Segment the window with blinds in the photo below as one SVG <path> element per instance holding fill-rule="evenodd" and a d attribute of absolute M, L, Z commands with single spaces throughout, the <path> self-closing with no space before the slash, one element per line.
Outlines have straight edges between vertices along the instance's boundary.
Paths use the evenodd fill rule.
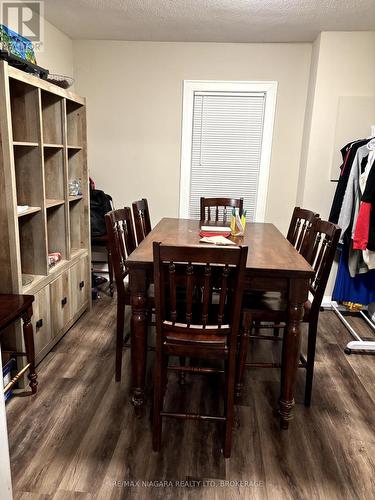
<path fill-rule="evenodd" d="M 200 196 L 213 197 L 244 198 L 244 207 L 247 211 L 249 220 L 254 220 L 256 213 L 260 172 L 266 96 L 265 92 L 194 92 L 193 101 L 191 160 L 189 210 L 189 218 L 199 218 Z"/>

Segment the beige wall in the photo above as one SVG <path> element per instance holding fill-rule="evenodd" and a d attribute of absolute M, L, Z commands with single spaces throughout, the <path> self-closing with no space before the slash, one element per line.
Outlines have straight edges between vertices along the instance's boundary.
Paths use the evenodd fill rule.
<path fill-rule="evenodd" d="M 182 84 L 184 79 L 229 80 L 277 80 L 279 85 L 266 216 L 267 220 L 276 223 L 281 230 L 286 230 L 296 198 L 303 127 L 310 66 L 311 44 L 235 44 L 74 41 L 74 71 L 76 79 L 76 90 L 88 99 L 88 135 L 90 171 L 98 186 L 113 195 L 117 208 L 141 197 L 148 197 L 154 223 L 164 216 L 177 216 L 179 203 Z"/>
<path fill-rule="evenodd" d="M 375 96 L 375 65 L 373 64 L 375 51 L 375 31 L 373 32 L 325 32 L 321 33 L 315 69 L 315 75 L 311 82 L 314 88 L 309 90 L 314 93 L 314 102 L 310 120 L 305 129 L 304 142 L 307 148 L 306 161 L 301 164 L 302 171 L 305 175 L 303 193 L 299 193 L 305 207 L 314 209 L 320 213 L 323 218 L 328 217 L 331 204 L 336 185 L 330 181 L 337 113 L 339 96 Z"/>
<path fill-rule="evenodd" d="M 309 145 L 312 121 L 312 117 L 314 109 L 314 105 L 316 85 L 317 73 L 319 61 L 320 45 L 321 35 L 319 35 L 312 46 L 312 50 L 307 100 L 304 125 L 304 131 L 302 144 L 301 157 L 296 204 L 299 206 L 303 206 L 304 200 L 303 200 L 306 176 L 306 172 L 309 150 Z"/>
<path fill-rule="evenodd" d="M 46 20 L 44 27 L 45 31 L 44 50 L 36 53 L 37 61 L 39 65 L 49 70 L 50 72 L 67 76 L 73 76 L 73 43 L 71 39 Z"/>
<path fill-rule="evenodd" d="M 339 96 L 375 96 L 375 65 L 373 64 L 375 51 L 375 31 L 372 32 L 323 32 L 314 44 L 310 79 L 309 96 L 306 116 L 301 164 L 300 179 L 297 200 L 303 207 L 318 211 L 323 219 L 328 217 L 337 183 L 330 182 L 333 154 Z M 327 296 L 331 295 L 333 289 L 336 272 L 336 266 L 334 266 L 326 291 Z"/>

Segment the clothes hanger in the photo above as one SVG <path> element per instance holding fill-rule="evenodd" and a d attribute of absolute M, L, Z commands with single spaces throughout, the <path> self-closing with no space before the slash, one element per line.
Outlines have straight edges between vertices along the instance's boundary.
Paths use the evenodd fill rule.
<path fill-rule="evenodd" d="M 375 149 L 375 125 L 371 125 L 371 134 L 369 138 L 371 140 L 367 143 L 367 147 L 370 151 L 374 151 Z"/>

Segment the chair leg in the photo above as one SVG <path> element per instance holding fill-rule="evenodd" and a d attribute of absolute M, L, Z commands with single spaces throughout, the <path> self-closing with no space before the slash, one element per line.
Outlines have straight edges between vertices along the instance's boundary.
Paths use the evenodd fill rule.
<path fill-rule="evenodd" d="M 179 384 L 181 385 L 185 385 L 186 381 L 186 374 L 184 371 L 180 371 L 179 376 Z M 179 357 L 179 362 L 181 367 L 185 367 L 186 365 L 186 357 L 181 357 L 183 356 Z"/>
<path fill-rule="evenodd" d="M 234 399 L 235 371 L 235 358 L 233 355 L 233 359 L 230 359 L 227 366 L 226 382 L 225 405 L 225 415 L 226 419 L 225 424 L 225 431 L 223 453 L 225 458 L 230 458 L 231 453 L 232 441 L 233 426 L 234 414 Z"/>
<path fill-rule="evenodd" d="M 164 380 L 163 379 L 164 374 L 163 372 L 162 359 L 161 346 L 157 345 L 156 349 L 155 364 L 154 389 L 153 419 L 153 450 L 156 452 L 160 451 L 161 445 L 162 422 L 162 418 L 160 414 L 162 410 Z"/>
<path fill-rule="evenodd" d="M 317 322 L 309 323 L 308 336 L 308 344 L 306 370 L 305 395 L 304 404 L 306 407 L 310 407 L 311 403 L 312 388 L 313 380 L 314 366 L 316 346 L 317 326 Z"/>
<path fill-rule="evenodd" d="M 38 382 L 37 381 L 37 375 L 35 371 L 35 354 L 34 343 L 33 328 L 31 323 L 32 309 L 31 307 L 22 315 L 23 325 L 23 332 L 27 361 L 30 364 L 28 378 L 30 382 L 29 384 L 32 392 L 32 394 L 36 394 Z"/>
<path fill-rule="evenodd" d="M 166 391 L 168 383 L 168 362 L 169 358 L 167 355 L 163 355 L 162 358 L 162 400 L 163 402 Z"/>
<path fill-rule="evenodd" d="M 235 391 L 236 397 L 238 400 L 241 396 L 241 393 L 243 385 L 244 373 L 245 369 L 245 365 L 247 357 L 249 341 L 249 336 L 251 328 L 252 321 L 251 314 L 246 312 L 243 314 L 242 329 L 240 339 L 240 344 L 238 362 L 238 368 L 236 376 L 236 384 Z"/>
<path fill-rule="evenodd" d="M 114 276 L 113 267 L 113 263 L 112 259 L 111 250 L 109 246 L 107 246 L 107 256 L 108 262 L 109 282 L 109 288 L 111 297 L 113 297 L 114 293 L 114 283 L 113 274 Z"/>
<path fill-rule="evenodd" d="M 121 299 L 120 295 L 118 295 L 117 302 L 117 319 L 116 342 L 115 368 L 115 381 L 118 382 L 121 380 L 122 354 L 123 352 L 123 341 L 124 325 L 125 305 Z"/>
<path fill-rule="evenodd" d="M 109 289 L 111 297 L 113 297 L 114 293 L 114 282 L 113 278 L 114 274 L 113 267 L 113 262 L 112 260 L 111 249 L 108 241 L 106 246 L 107 254 L 108 271 L 109 277 Z"/>

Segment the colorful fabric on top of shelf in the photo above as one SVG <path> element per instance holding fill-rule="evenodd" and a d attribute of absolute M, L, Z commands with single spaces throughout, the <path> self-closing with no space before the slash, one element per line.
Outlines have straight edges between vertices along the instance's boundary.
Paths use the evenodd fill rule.
<path fill-rule="evenodd" d="M 36 64 L 36 59 L 32 42 L 26 38 L 20 35 L 6 26 L 0 23 L 0 49 L 8 53 L 12 54 L 25 60 L 33 64 Z"/>

